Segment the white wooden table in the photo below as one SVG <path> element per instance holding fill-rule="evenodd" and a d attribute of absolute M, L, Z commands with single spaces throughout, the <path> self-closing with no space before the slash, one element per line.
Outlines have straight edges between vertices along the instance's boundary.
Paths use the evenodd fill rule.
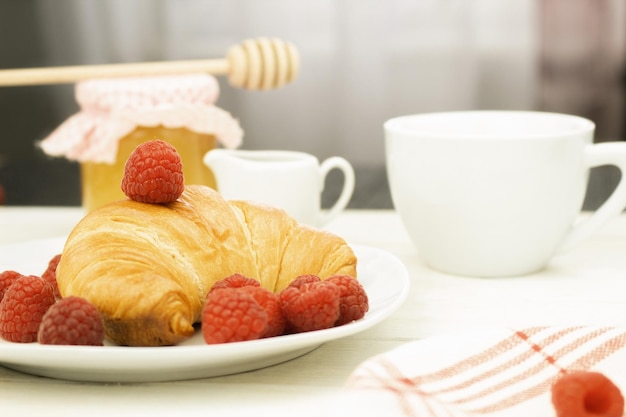
<path fill-rule="evenodd" d="M 576 324 L 626 325 L 626 216 L 615 219 L 590 240 L 554 261 L 547 270 L 531 276 L 501 279 L 483 279 L 449 276 L 431 270 L 423 265 L 394 211 L 346 211 L 327 228 L 351 242 L 381 248 L 393 254 L 405 264 L 411 276 L 411 290 L 408 299 L 398 311 L 385 321 L 359 334 L 325 344 L 306 355 L 288 362 L 252 372 L 200 380 L 159 383 L 124 384 L 81 383 L 31 376 L 0 367 L 0 406 L 3 415 L 14 416 L 44 414 L 48 416 L 163 416 L 314 415 L 332 414 L 333 403 L 341 394 L 341 389 L 350 373 L 367 358 L 410 341 L 470 327 Z M 0 211 L 0 245 L 66 235 L 83 213 L 80 208 L 2 207 Z"/>

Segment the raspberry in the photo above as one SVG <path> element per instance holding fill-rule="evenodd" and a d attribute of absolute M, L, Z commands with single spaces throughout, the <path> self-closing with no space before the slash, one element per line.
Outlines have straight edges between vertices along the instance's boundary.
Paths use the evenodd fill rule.
<path fill-rule="evenodd" d="M 254 279 L 244 276 L 240 274 L 236 273 L 217 282 L 213 285 L 210 291 L 217 289 L 224 288 L 238 288 L 246 286 L 260 287 L 260 282 Z"/>
<path fill-rule="evenodd" d="M 332 327 L 339 317 L 339 307 L 340 291 L 338 286 L 331 282 L 321 281 L 320 282 L 306 283 L 298 287 L 288 287 L 281 291 L 279 295 L 279 300 L 290 330 L 296 332 L 304 332 L 324 329 Z"/>
<path fill-rule="evenodd" d="M 335 326 L 339 326 L 364 317 L 365 313 L 369 310 L 368 297 L 362 285 L 353 277 L 346 275 L 338 275 L 327 278 L 326 281 L 336 284 L 340 290 L 340 314 Z"/>
<path fill-rule="evenodd" d="M 39 327 L 38 336 L 38 342 L 42 344 L 57 345 L 85 345 L 102 346 L 104 339 L 104 328 L 100 314 L 96 307 L 83 298 L 73 296 L 69 296 L 60 300 L 55 304 L 51 306 L 45 314 Z"/>
<path fill-rule="evenodd" d="M 209 293 L 206 299 L 202 315 L 202 330 L 204 339 L 207 344 L 225 343 L 258 339 L 265 333 L 268 322 L 268 317 L 266 312 L 255 300 L 252 296 L 233 288 L 223 288 Z"/>
<path fill-rule="evenodd" d="M 22 276 L 9 287 L 0 303 L 0 336 L 6 340 L 13 342 L 28 343 L 36 341 L 38 329 L 44 315 L 48 308 L 55 303 L 53 288 L 45 281 L 38 276 Z"/>
<path fill-rule="evenodd" d="M 147 203 L 168 203 L 178 200 L 184 189 L 184 179 L 181 159 L 175 148 L 170 144 L 161 140 L 153 140 L 140 144 L 131 154 L 126 162 L 121 187 L 126 196 L 135 201 Z"/>
<path fill-rule="evenodd" d="M 265 311 L 267 313 L 268 319 L 267 328 L 260 338 L 272 337 L 282 335 L 285 329 L 286 321 L 282 312 L 278 298 L 276 294 L 264 288 L 257 286 L 243 286 L 237 290 L 251 295 L 255 300 Z"/>
<path fill-rule="evenodd" d="M 56 299 L 60 299 L 61 297 L 58 286 L 56 278 L 56 269 L 61 258 L 59 253 L 50 260 L 47 268 L 44 272 L 41 277 L 53 287 L 54 293 Z"/>
<path fill-rule="evenodd" d="M 10 286 L 12 284 L 19 278 L 23 276 L 22 274 L 16 271 L 12 270 L 7 270 L 0 273 L 0 301 L 1 301 L 5 293 Z"/>
<path fill-rule="evenodd" d="M 306 275 L 301 275 L 295 278 L 288 286 L 288 287 L 292 287 L 299 288 L 304 284 L 308 283 L 312 283 L 321 281 L 320 277 L 316 275 L 308 274 Z"/>
<path fill-rule="evenodd" d="M 618 387 L 601 372 L 575 371 L 566 374 L 559 378 L 552 386 L 552 403 L 555 409 L 557 417 L 622 417 L 624 410 L 624 399 Z"/>

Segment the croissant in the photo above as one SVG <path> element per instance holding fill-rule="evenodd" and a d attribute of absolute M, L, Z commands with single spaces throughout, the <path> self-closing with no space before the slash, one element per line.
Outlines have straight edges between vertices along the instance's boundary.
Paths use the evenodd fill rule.
<path fill-rule="evenodd" d="M 125 200 L 110 204 L 89 213 L 78 223 L 67 238 L 57 270 L 57 279 L 61 296 L 83 296 L 101 311 L 107 339 L 120 345 L 139 346 L 173 345 L 194 334 L 194 324 L 200 322 L 204 298 L 215 282 L 235 273 L 258 279 L 263 287 L 278 293 L 298 275 L 315 274 L 323 278 L 336 274 L 348 274 L 356 277 L 356 257 L 347 243 L 339 236 L 300 224 L 280 209 L 242 201 L 225 201 L 218 192 L 208 187 L 190 185 L 176 202 L 168 204 L 148 204 Z"/>

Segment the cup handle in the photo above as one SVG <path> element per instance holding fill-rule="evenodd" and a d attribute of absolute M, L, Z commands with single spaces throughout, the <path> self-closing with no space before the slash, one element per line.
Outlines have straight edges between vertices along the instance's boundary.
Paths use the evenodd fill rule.
<path fill-rule="evenodd" d="M 603 204 L 588 218 L 575 225 L 568 233 L 557 252 L 564 252 L 569 250 L 583 241 L 607 222 L 621 213 L 626 206 L 626 143 L 618 142 L 606 142 L 597 144 L 589 145 L 585 150 L 585 162 L 588 168 L 607 165 L 615 166 L 620 170 L 621 176 L 619 183 L 613 192 Z"/>
<path fill-rule="evenodd" d="M 340 195 L 332 207 L 325 211 L 321 212 L 318 218 L 317 225 L 321 227 L 326 225 L 345 209 L 350 200 L 354 191 L 355 183 L 355 176 L 353 168 L 349 162 L 344 158 L 335 156 L 325 160 L 320 164 L 321 192 L 323 189 L 326 177 L 331 170 L 338 169 L 342 171 L 344 176 L 344 181 L 342 191 Z"/>

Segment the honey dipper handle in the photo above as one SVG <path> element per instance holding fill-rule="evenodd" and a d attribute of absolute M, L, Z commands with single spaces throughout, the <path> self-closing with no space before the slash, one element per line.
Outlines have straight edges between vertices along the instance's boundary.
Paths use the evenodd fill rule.
<path fill-rule="evenodd" d="M 216 75 L 228 74 L 229 64 L 226 59 L 216 59 L 214 60 L 197 60 L 162 62 L 155 62 L 99 65 L 81 66 L 69 66 L 0 70 L 0 86 L 12 86 L 69 83 L 91 78 L 129 77 L 140 76 L 149 76 L 198 72 L 206 72 Z"/>

